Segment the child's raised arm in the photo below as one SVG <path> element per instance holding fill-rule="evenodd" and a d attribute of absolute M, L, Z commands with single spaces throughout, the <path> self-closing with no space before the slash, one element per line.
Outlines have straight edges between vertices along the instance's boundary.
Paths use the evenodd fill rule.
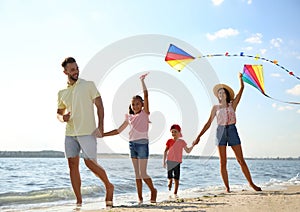
<path fill-rule="evenodd" d="M 144 95 L 144 111 L 148 114 L 150 113 L 149 108 L 148 92 L 146 85 L 144 81 L 145 77 L 150 73 L 147 73 L 141 76 L 140 77 L 142 84 L 143 91 Z"/>

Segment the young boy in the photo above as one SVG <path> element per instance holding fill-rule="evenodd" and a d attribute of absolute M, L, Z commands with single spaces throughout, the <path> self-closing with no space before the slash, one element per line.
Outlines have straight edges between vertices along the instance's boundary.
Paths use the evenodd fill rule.
<path fill-rule="evenodd" d="M 180 163 L 182 163 L 183 148 L 188 154 L 192 151 L 193 147 L 193 144 L 191 147 L 187 147 L 187 143 L 182 139 L 181 128 L 179 125 L 175 124 L 173 125 L 172 125 L 170 129 L 173 139 L 169 139 L 166 143 L 166 148 L 164 152 L 163 161 L 163 167 L 166 168 L 167 166 L 168 181 L 169 179 L 168 186 L 169 190 L 171 190 L 173 181 L 173 177 L 174 179 L 175 184 L 174 193 L 175 197 L 177 197 L 177 193 L 179 185 L 180 173 Z"/>

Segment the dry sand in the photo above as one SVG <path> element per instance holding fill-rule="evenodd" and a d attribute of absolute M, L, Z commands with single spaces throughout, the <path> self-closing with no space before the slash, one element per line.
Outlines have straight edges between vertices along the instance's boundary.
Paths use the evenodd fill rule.
<path fill-rule="evenodd" d="M 122 205 L 116 206 L 110 209 L 88 210 L 80 209 L 77 211 L 93 212 L 100 211 L 123 212 L 152 212 L 173 211 L 171 212 L 184 211 L 188 212 L 197 211 L 203 212 L 228 211 L 241 211 L 245 212 L 249 211 L 254 212 L 293 212 L 300 211 L 300 186 L 289 186 L 284 189 L 276 190 L 269 190 L 258 192 L 250 191 L 241 191 L 229 193 L 222 193 L 220 194 L 195 198 L 181 198 L 171 201 L 165 201 L 154 204 L 147 204 L 139 206 L 128 206 Z"/>
<path fill-rule="evenodd" d="M 214 212 L 218 211 L 223 212 L 294 212 L 300 212 L 300 185 L 293 186 L 290 186 L 278 189 L 268 190 L 264 190 L 260 192 L 256 192 L 251 190 L 243 191 L 234 191 L 230 193 L 221 193 L 193 198 L 181 198 L 159 202 L 155 204 L 147 204 L 130 206 L 126 205 L 117 205 L 109 209 L 104 209 L 104 202 L 88 203 L 79 208 L 74 208 L 74 205 L 69 205 L 44 208 L 37 208 L 26 211 L 31 212 L 54 212 L 61 211 L 66 212 L 70 211 L 85 212 L 105 212 L 103 211 L 112 212 L 161 212 L 165 211 L 180 212 L 178 211 L 192 212 L 196 211 L 201 212 Z"/>

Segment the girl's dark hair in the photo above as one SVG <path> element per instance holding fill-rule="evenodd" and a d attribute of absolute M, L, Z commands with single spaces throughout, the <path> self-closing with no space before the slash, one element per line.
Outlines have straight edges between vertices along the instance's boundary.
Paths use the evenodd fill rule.
<path fill-rule="evenodd" d="M 143 105 L 143 98 L 141 96 L 137 95 L 136 95 L 132 97 L 132 100 L 135 100 L 136 99 L 141 101 Z M 129 114 L 134 114 L 134 112 L 131 107 L 131 103 L 129 106 Z"/>
<path fill-rule="evenodd" d="M 223 88 L 226 94 L 226 102 L 229 103 L 231 102 L 230 95 L 229 91 L 225 88 Z"/>

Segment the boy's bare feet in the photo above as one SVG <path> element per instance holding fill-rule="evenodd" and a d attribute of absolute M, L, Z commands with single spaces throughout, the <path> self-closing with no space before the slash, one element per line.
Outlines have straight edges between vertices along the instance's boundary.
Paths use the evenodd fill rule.
<path fill-rule="evenodd" d="M 171 191 L 172 186 L 172 182 L 169 182 L 168 187 L 169 191 Z"/>

